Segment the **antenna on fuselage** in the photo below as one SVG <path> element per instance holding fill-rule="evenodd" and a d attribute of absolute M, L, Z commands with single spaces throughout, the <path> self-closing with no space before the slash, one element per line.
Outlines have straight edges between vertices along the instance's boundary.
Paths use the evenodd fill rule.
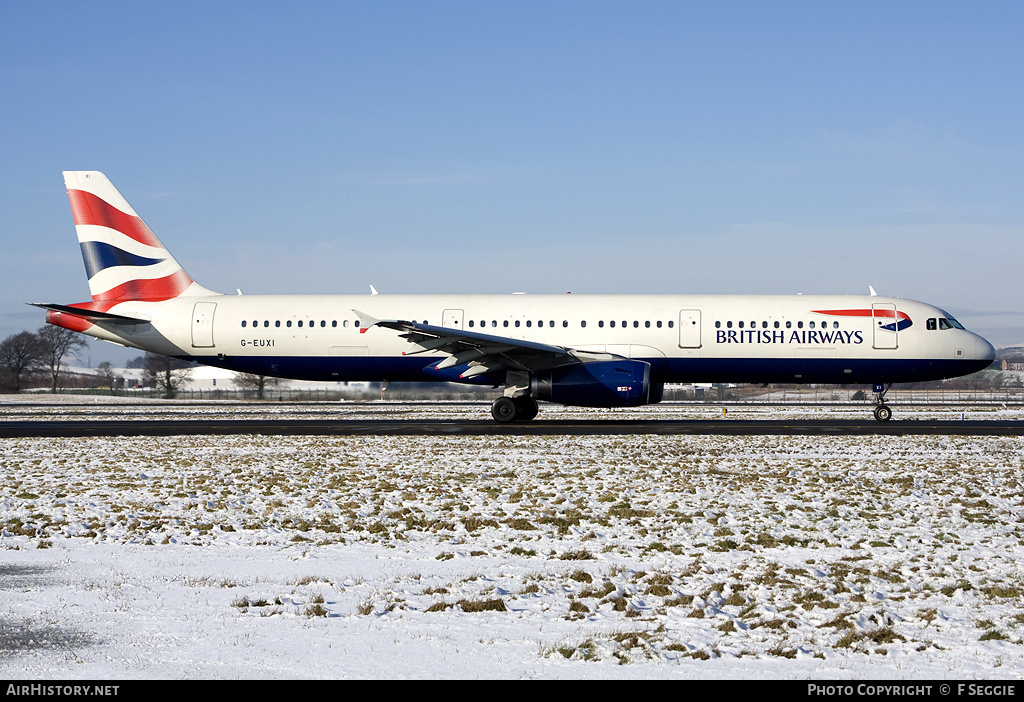
<path fill-rule="evenodd" d="M 873 287 L 870 284 L 869 286 L 869 290 L 870 296 L 877 296 L 877 294 Z"/>

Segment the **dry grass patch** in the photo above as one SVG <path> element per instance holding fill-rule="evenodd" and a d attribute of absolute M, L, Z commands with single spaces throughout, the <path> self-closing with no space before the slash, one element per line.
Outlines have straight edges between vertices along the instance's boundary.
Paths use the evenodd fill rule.
<path fill-rule="evenodd" d="M 507 612 L 508 610 L 504 602 L 501 598 L 493 598 L 489 599 L 474 599 L 476 600 L 462 599 L 455 603 L 465 612 L 481 612 L 488 611 Z"/>

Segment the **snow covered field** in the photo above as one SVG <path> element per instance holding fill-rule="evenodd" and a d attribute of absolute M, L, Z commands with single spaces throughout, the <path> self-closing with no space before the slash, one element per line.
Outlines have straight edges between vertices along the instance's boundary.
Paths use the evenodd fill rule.
<path fill-rule="evenodd" d="M 12 678 L 530 677 L 899 678 L 1015 678 L 1024 674 L 1024 549 L 1021 544 L 1024 437 L 779 437 L 677 436 L 509 437 L 230 437 L 24 439 L 0 441 L 0 675 Z"/>

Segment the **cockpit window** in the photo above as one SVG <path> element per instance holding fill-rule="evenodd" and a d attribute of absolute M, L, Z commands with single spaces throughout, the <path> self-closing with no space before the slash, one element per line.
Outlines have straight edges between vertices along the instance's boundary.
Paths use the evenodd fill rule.
<path fill-rule="evenodd" d="M 941 313 L 942 316 L 938 318 L 938 327 L 940 330 L 955 329 L 960 329 L 964 331 L 965 327 L 951 315 L 943 309 L 936 310 Z"/>

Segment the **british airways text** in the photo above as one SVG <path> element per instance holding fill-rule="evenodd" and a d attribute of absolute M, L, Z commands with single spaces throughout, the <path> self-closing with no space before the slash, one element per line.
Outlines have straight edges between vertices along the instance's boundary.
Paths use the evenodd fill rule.
<path fill-rule="evenodd" d="M 775 331 L 769 330 L 725 330 L 719 329 L 716 333 L 716 341 L 720 344 L 738 343 L 743 344 L 774 344 L 793 343 L 806 345 L 811 344 L 861 344 L 864 340 L 863 333 L 859 331 L 827 330 L 810 330 Z"/>

